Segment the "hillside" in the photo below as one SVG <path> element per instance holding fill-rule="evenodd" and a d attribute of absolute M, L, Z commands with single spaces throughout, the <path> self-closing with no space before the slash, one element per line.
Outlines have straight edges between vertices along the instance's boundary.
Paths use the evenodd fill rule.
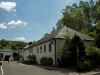
<path fill-rule="evenodd" d="M 14 41 L 2 39 L 1 41 L 0 39 L 0 50 L 7 48 L 12 50 L 16 50 L 22 48 L 20 47 L 25 47 L 27 44 L 27 42 L 19 41 Z"/>

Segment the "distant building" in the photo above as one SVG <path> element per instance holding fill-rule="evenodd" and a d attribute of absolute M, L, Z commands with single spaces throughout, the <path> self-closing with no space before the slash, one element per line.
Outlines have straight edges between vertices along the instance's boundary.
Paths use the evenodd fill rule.
<path fill-rule="evenodd" d="M 4 49 L 0 50 L 0 56 L 3 58 L 1 59 L 6 61 L 10 58 L 8 57 L 12 57 L 13 51 L 14 50 L 7 49 Z M 12 59 L 13 61 L 13 58 Z"/>

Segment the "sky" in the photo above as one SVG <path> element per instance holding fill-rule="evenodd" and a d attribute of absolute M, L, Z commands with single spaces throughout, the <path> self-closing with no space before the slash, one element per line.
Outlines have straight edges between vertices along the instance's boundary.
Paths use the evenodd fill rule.
<path fill-rule="evenodd" d="M 61 15 L 62 8 L 63 9 L 68 5 L 72 5 L 74 3 L 79 4 L 79 1 L 81 0 L 0 0 L 0 40 L 3 39 L 15 41 L 21 41 L 28 42 L 32 41 L 31 42 L 35 40 L 36 41 L 43 37 L 45 33 L 50 33 L 52 31 L 53 27 L 56 27 L 56 24 L 61 17 L 62 13 Z M 90 1 L 88 0 L 82 0 L 85 1 Z"/>

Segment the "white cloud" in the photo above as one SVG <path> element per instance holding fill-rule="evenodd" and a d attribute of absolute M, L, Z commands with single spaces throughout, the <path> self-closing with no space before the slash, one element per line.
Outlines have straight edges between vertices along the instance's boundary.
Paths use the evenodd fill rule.
<path fill-rule="evenodd" d="M 24 41 L 26 39 L 24 37 L 20 37 L 18 38 L 14 38 L 14 40 L 20 41 Z"/>
<path fill-rule="evenodd" d="M 5 23 L 1 23 L 0 26 L 0 28 L 5 29 L 7 29 L 7 26 L 5 26 Z"/>
<path fill-rule="evenodd" d="M 1 8 L 9 12 L 12 11 L 16 11 L 15 6 L 16 8 L 16 2 L 1 2 L 0 4 L 0 8 Z"/>
<path fill-rule="evenodd" d="M 13 20 L 7 23 L 9 24 L 6 25 L 18 26 L 26 26 L 27 24 L 27 22 L 24 22 L 20 20 L 16 21 Z"/>

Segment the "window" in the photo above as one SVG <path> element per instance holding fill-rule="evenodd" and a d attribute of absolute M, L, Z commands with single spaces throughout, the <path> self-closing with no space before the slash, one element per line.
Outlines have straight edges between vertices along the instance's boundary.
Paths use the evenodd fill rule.
<path fill-rule="evenodd" d="M 40 53 L 42 53 L 42 46 L 40 46 Z"/>
<path fill-rule="evenodd" d="M 46 45 L 44 45 L 44 52 L 46 52 Z"/>
<path fill-rule="evenodd" d="M 52 51 L 51 44 L 49 44 L 49 52 L 51 52 Z"/>
<path fill-rule="evenodd" d="M 39 47 L 37 47 L 37 53 L 39 53 Z"/>

